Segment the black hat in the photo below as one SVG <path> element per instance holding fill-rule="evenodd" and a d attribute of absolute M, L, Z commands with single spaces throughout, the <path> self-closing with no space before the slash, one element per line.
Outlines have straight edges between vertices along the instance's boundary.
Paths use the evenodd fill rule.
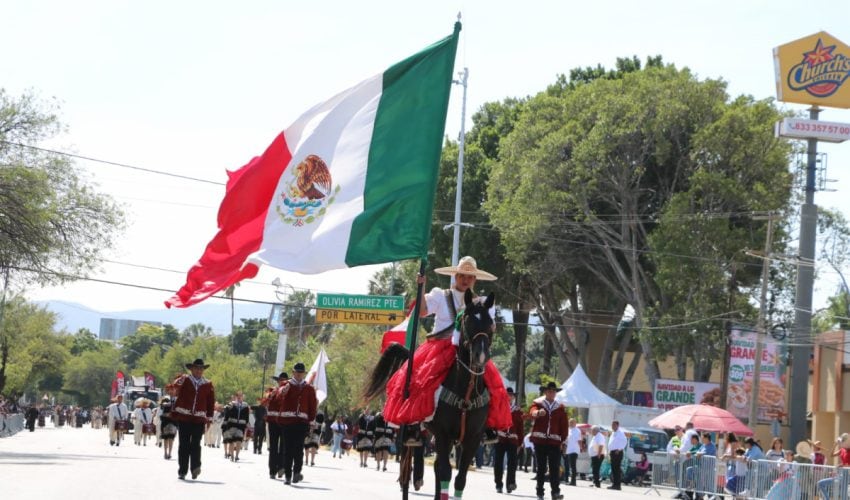
<path fill-rule="evenodd" d="M 506 392 L 510 395 L 514 395 L 515 393 L 514 389 L 512 387 L 508 387 L 506 390 Z"/>
<path fill-rule="evenodd" d="M 556 390 L 556 392 L 559 388 L 555 382 L 550 381 L 550 382 L 546 384 L 547 385 L 543 387 L 544 391 L 552 390 Z"/>
<path fill-rule="evenodd" d="M 299 362 L 294 365 L 293 370 L 296 373 L 305 373 L 306 369 L 304 363 Z"/>
<path fill-rule="evenodd" d="M 185 366 L 188 370 L 194 367 L 201 367 L 205 369 L 209 368 L 210 365 L 204 363 L 203 359 L 199 358 L 194 361 L 194 362 L 186 364 Z"/>
<path fill-rule="evenodd" d="M 280 376 L 272 376 L 271 378 L 276 381 L 285 380 L 289 379 L 289 375 L 284 371 L 283 371 L 278 375 Z"/>

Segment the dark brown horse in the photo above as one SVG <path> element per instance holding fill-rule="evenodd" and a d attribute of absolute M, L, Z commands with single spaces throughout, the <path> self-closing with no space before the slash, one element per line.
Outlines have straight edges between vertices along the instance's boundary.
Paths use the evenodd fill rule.
<path fill-rule="evenodd" d="M 435 438 L 436 447 L 435 476 L 435 500 L 440 500 L 442 493 L 448 493 L 452 470 L 449 458 L 452 447 L 459 443 L 461 451 L 458 463 L 458 471 L 454 484 L 454 497 L 460 498 L 465 487 L 467 471 L 480 444 L 487 417 L 490 397 L 483 379 L 485 366 L 490 357 L 491 338 L 494 321 L 489 312 L 495 301 L 492 293 L 484 299 L 474 299 L 470 290 L 465 293 L 465 308 L 460 317 L 460 343 L 456 351 L 455 361 L 442 384 L 439 399 L 433 419 L 426 425 Z M 408 357 L 408 349 L 394 343 L 382 356 L 371 375 L 364 394 L 366 399 L 370 399 L 383 392 L 389 379 Z M 402 471 L 402 487 L 406 495 L 407 479 Z"/>

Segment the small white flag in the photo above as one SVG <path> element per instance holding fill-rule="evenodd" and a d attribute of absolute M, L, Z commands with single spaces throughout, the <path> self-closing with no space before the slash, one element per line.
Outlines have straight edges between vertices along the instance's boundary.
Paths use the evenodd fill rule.
<path fill-rule="evenodd" d="M 314 387 L 319 406 L 327 397 L 327 391 L 328 393 L 327 383 L 326 364 L 330 361 L 323 347 L 322 348 L 306 377 L 307 382 Z"/>

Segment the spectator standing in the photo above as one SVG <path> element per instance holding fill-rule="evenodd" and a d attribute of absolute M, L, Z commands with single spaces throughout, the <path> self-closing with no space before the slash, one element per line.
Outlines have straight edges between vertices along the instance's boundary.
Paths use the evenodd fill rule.
<path fill-rule="evenodd" d="M 342 456 L 342 449 L 341 447 L 342 441 L 346 434 L 348 427 L 345 423 L 342 415 L 336 417 L 336 421 L 330 426 L 333 433 L 332 450 L 333 458 L 337 458 L 337 454 L 341 460 Z"/>
<path fill-rule="evenodd" d="M 770 448 L 765 455 L 765 459 L 772 461 L 778 461 L 782 460 L 784 455 L 783 450 L 783 442 L 781 438 L 775 437 L 772 441 Z"/>
<path fill-rule="evenodd" d="M 564 458 L 565 470 L 564 479 L 565 483 L 569 480 L 568 484 L 572 486 L 576 486 L 577 472 L 577 459 L 581 446 L 581 431 L 577 426 L 577 421 L 572 417 L 569 421 L 569 429 L 566 444 L 566 453 Z"/>
<path fill-rule="evenodd" d="M 597 488 L 601 488 L 600 468 L 605 455 L 604 449 L 605 445 L 605 439 L 598 426 L 594 425 L 591 429 L 592 438 L 588 450 L 589 455 L 591 459 L 591 466 L 594 486 Z"/>
<path fill-rule="evenodd" d="M 612 430 L 608 444 L 608 449 L 611 465 L 612 485 L 607 489 L 617 490 L 621 490 L 622 474 L 622 461 L 628 441 L 624 432 L 619 427 L 619 422 L 615 420 L 611 423 Z"/>

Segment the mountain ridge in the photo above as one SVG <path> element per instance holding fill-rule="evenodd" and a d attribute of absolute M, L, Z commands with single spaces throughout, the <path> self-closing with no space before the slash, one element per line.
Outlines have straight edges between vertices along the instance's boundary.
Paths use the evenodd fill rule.
<path fill-rule="evenodd" d="M 171 324 L 180 331 L 195 323 L 201 323 L 212 328 L 214 335 L 229 335 L 231 328 L 231 304 L 222 304 L 206 303 L 183 309 L 174 308 L 170 309 L 137 309 L 118 311 L 100 311 L 75 302 L 56 300 L 36 301 L 36 303 L 57 315 L 56 330 L 64 330 L 71 334 L 75 333 L 81 328 L 86 328 L 95 333 L 99 333 L 101 318 L 122 319 L 157 322 L 164 324 Z M 237 325 L 241 323 L 241 318 L 268 318 L 271 306 L 267 304 L 237 303 L 234 307 L 234 319 Z"/>

